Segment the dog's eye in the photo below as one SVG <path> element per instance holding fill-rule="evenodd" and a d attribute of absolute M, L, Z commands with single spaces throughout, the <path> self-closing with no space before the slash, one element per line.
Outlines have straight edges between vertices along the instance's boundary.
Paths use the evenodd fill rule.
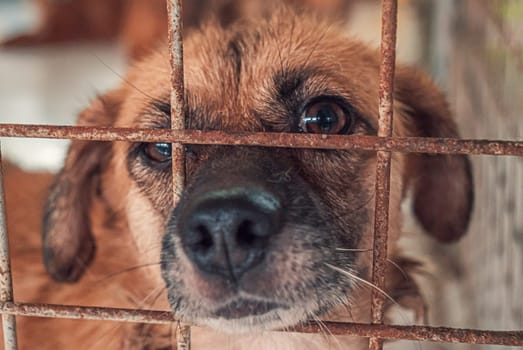
<path fill-rule="evenodd" d="M 329 101 L 327 102 L 317 102 L 309 105 L 302 114 L 299 126 L 301 132 L 324 134 L 338 134 L 347 133 L 352 124 L 351 115 L 348 113 L 335 102 Z"/>
<path fill-rule="evenodd" d="M 171 143 L 148 143 L 144 145 L 144 152 L 147 157 L 152 160 L 156 162 L 163 162 L 167 161 L 171 159 Z"/>

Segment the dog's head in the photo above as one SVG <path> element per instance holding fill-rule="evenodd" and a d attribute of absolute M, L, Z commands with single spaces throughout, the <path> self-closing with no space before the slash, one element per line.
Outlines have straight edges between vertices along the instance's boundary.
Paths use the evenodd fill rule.
<path fill-rule="evenodd" d="M 129 235 L 123 234 L 118 239 L 134 239 L 144 263 L 161 262 L 161 268 L 150 279 L 166 285 L 170 305 L 176 317 L 224 330 L 241 331 L 289 326 L 344 305 L 358 304 L 358 278 L 368 279 L 372 238 L 376 156 L 374 152 L 214 146 L 187 146 L 187 185 L 177 206 L 173 204 L 170 143 L 116 143 L 73 142 L 63 170 L 58 176 L 47 205 L 44 236 L 45 263 L 53 278 L 64 281 L 76 281 L 94 256 L 95 240 L 90 225 L 89 208 L 94 200 L 102 200 L 128 228 Z M 345 36 L 332 25 L 286 13 L 252 23 L 234 25 L 225 30 L 211 23 L 185 41 L 185 115 L 187 128 L 239 132 L 278 132 L 356 135 L 377 135 L 379 53 Z M 400 201 L 412 189 L 416 216 L 429 234 L 442 241 L 456 241 L 466 230 L 472 205 L 472 184 L 469 163 L 465 156 L 394 154 L 391 195 L 390 256 L 394 258 L 394 243 L 400 234 Z M 168 50 L 162 50 L 134 66 L 122 87 L 98 99 L 79 119 L 82 125 L 147 128 L 170 128 Z M 401 136 L 454 137 L 458 134 L 443 95 L 424 75 L 408 67 L 398 67 L 396 74 L 394 135 Z"/>

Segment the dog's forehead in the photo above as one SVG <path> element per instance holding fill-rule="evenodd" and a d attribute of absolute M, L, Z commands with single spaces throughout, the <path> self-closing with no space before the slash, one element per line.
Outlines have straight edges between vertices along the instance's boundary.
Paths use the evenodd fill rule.
<path fill-rule="evenodd" d="M 285 20 L 276 18 L 224 29 L 216 25 L 209 25 L 190 35 L 184 42 L 184 76 L 186 100 L 191 117 L 197 119 L 196 127 L 207 128 L 258 130 L 260 122 L 255 112 L 258 107 L 277 103 L 299 87 L 310 97 L 325 95 L 340 95 L 350 102 L 356 109 L 371 119 L 375 119 L 378 94 L 378 54 L 356 41 L 341 35 L 337 26 L 319 22 L 314 19 L 293 18 Z M 143 110 L 169 102 L 170 81 L 169 55 L 165 51 L 154 54 L 136 66 L 129 76 L 131 100 Z M 126 121 L 134 125 L 142 124 L 141 112 L 133 111 L 134 119 Z"/>

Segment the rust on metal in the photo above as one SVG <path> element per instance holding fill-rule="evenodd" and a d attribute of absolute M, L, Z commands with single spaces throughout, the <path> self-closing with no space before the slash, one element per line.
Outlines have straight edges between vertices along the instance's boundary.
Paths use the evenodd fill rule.
<path fill-rule="evenodd" d="M 375 192 L 374 233 L 372 268 L 372 284 L 376 287 L 371 290 L 371 319 L 373 324 L 382 324 L 384 316 L 384 295 L 381 291 L 385 289 L 385 275 L 387 259 L 387 242 L 389 223 L 390 174 L 391 172 L 391 153 L 384 151 L 378 151 L 377 156 Z M 378 350 L 382 349 L 383 342 L 381 338 L 371 337 L 369 340 L 369 350 Z"/>
<path fill-rule="evenodd" d="M 182 33 L 183 32 L 182 13 L 182 0 L 167 0 L 168 22 L 168 37 L 170 56 L 171 80 L 171 95 L 170 99 L 171 109 L 171 130 L 185 130 L 184 97 L 183 49 Z M 184 145 L 180 143 L 172 143 L 171 153 L 172 165 L 173 205 L 179 201 L 185 183 L 185 156 Z M 190 327 L 183 324 L 179 326 L 177 334 L 177 349 L 182 350 L 190 350 Z"/>
<path fill-rule="evenodd" d="M 383 291 L 385 283 L 384 274 L 387 256 L 387 242 L 390 186 L 391 152 L 450 154 L 507 155 L 523 157 L 523 141 L 479 140 L 465 140 L 438 138 L 393 138 L 393 90 L 397 18 L 397 0 L 383 0 L 379 106 L 378 136 L 309 135 L 276 133 L 231 133 L 212 131 L 185 130 L 184 109 L 182 18 L 181 0 L 168 0 L 170 61 L 171 67 L 171 129 L 158 130 L 117 128 L 98 128 L 61 126 L 0 124 L 0 137 L 64 138 L 79 140 L 146 142 L 172 142 L 173 184 L 174 203 L 178 200 L 185 182 L 185 162 L 184 145 L 189 144 L 273 147 L 377 151 L 374 249 L 372 277 L 372 284 Z M 178 323 L 170 311 L 162 311 L 40 304 L 14 303 L 13 296 L 8 241 L 5 222 L 5 205 L 3 195 L 2 176 L 0 168 L 0 311 L 2 315 L 5 350 L 17 349 L 15 315 L 23 316 L 163 324 Z M 399 339 L 417 341 L 523 346 L 523 331 L 490 331 L 441 327 L 383 325 L 383 296 L 373 289 L 371 303 L 371 324 L 324 322 L 320 324 L 312 322 L 289 329 L 294 332 L 369 337 L 369 349 L 380 350 L 384 339 Z M 177 349 L 190 350 L 190 325 L 179 325 L 177 337 Z"/>
<path fill-rule="evenodd" d="M 387 261 L 387 241 L 389 226 L 390 178 L 392 155 L 390 151 L 377 151 L 375 190 L 374 231 L 372 269 L 372 284 L 376 287 L 371 290 L 371 324 L 383 324 L 385 296 L 380 291 L 385 289 L 385 273 Z M 397 0 L 382 0 L 381 61 L 379 75 L 379 104 L 378 137 L 391 137 L 393 128 L 393 92 L 396 52 L 397 12 Z M 381 350 L 383 346 L 383 339 L 374 334 L 369 339 L 369 350 Z"/>
<path fill-rule="evenodd" d="M 1 149 L 0 147 L 0 303 L 13 302 L 13 290 L 10 259 L 9 250 L 9 242 L 7 230 L 5 202 L 3 180 Z M 5 350 L 17 350 L 16 324 L 16 318 L 12 315 L 2 314 L 2 324 Z"/>
<path fill-rule="evenodd" d="M 387 151 L 407 153 L 493 155 L 517 156 L 523 157 L 523 141 L 487 140 L 467 140 L 443 138 L 401 137 L 385 137 L 350 135 L 326 135 L 304 134 L 270 133 L 230 133 L 217 131 L 114 128 L 67 126 L 33 125 L 0 124 L 0 137 L 48 138 L 53 139 L 65 139 L 99 141 L 159 142 L 172 142 L 186 144 L 215 145 L 254 146 L 289 148 L 378 151 Z"/>
<path fill-rule="evenodd" d="M 120 322 L 126 322 L 156 324 L 170 324 L 177 321 L 173 319 L 171 311 L 162 311 L 127 309 L 122 309 L 99 307 L 71 306 L 65 305 L 43 304 L 19 303 L 8 302 L 0 306 L 2 314 L 36 317 L 93 320 L 106 320 Z"/>
<path fill-rule="evenodd" d="M 318 324 L 313 322 L 295 329 L 296 331 L 304 333 L 323 333 L 335 335 L 349 335 L 363 337 L 370 337 L 374 336 L 383 339 L 388 339 L 437 342 L 456 343 L 483 344 L 491 344 L 511 346 L 519 346 L 523 345 L 523 331 L 491 331 L 442 327 L 416 326 L 401 326 L 391 325 L 369 324 L 325 322 Z"/>
<path fill-rule="evenodd" d="M 177 341 L 177 345 L 176 349 L 179 350 L 190 350 L 191 342 L 191 329 L 189 325 L 184 324 L 180 324 L 178 327 L 176 335 Z"/>
<path fill-rule="evenodd" d="M 397 0 L 382 0 L 382 7 L 381 55 L 381 61 L 379 75 L 379 107 L 378 130 L 378 136 L 384 137 L 388 137 L 392 136 L 393 122 L 393 95 L 396 49 L 397 15 Z"/>
<path fill-rule="evenodd" d="M 183 54 L 182 31 L 182 13 L 181 0 L 168 0 L 167 5 L 169 24 L 169 33 L 168 35 L 169 43 L 171 74 L 171 95 L 170 99 L 171 111 L 171 130 L 182 130 L 185 128 L 184 107 L 184 92 L 183 69 Z M 173 192 L 175 202 L 177 203 L 185 182 L 185 163 L 184 146 L 179 143 L 172 143 L 172 150 Z"/>
<path fill-rule="evenodd" d="M 348 335 L 364 337 L 376 336 L 383 339 L 400 339 L 418 341 L 457 343 L 492 344 L 511 346 L 523 346 L 523 331 L 492 331 L 468 329 L 462 329 L 443 327 L 382 325 L 351 323 L 324 322 L 319 323 L 311 322 L 306 324 L 294 327 L 285 331 L 304 333 L 324 333 L 334 335 Z M 170 311 L 143 310 L 77 306 L 19 303 L 8 302 L 0 306 L 0 313 L 5 314 L 33 317 L 60 318 L 88 320 L 107 320 L 121 322 L 160 324 L 171 324 L 177 322 Z"/>

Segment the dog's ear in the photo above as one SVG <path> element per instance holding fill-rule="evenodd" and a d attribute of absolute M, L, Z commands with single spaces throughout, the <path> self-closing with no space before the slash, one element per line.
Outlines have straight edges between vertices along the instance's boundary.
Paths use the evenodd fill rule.
<path fill-rule="evenodd" d="M 44 212 L 43 229 L 43 253 L 45 265 L 49 273 L 55 280 L 63 282 L 73 282 L 79 279 L 94 257 L 95 249 L 95 242 L 91 229 L 89 211 L 93 197 L 98 189 L 99 176 L 110 156 L 110 142 L 72 141 L 63 168 L 56 178 L 51 188 Z M 111 126 L 119 108 L 122 92 L 114 91 L 96 99 L 91 106 L 80 114 L 78 125 L 85 126 Z"/>
<path fill-rule="evenodd" d="M 473 206 L 473 182 L 470 162 L 467 156 L 461 155 L 445 155 L 411 154 L 407 157 L 404 177 L 405 181 L 405 189 L 413 188 L 413 199 L 414 213 L 426 231 L 442 242 L 451 242 L 460 238 L 467 230 Z M 453 120 L 446 100 L 443 94 L 426 75 L 415 69 L 406 67 L 401 67 L 396 70 L 395 89 L 395 96 L 402 120 L 409 136 L 453 138 L 459 137 L 457 126 Z"/>

